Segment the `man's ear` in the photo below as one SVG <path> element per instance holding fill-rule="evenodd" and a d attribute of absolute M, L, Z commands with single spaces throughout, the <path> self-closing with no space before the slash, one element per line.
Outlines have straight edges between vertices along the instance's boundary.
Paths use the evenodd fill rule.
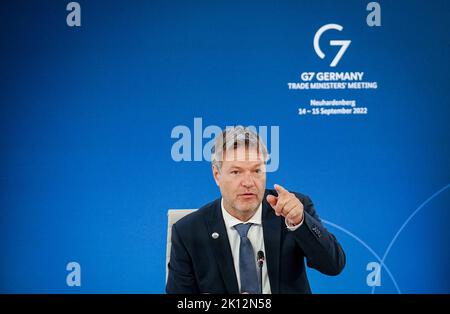
<path fill-rule="evenodd" d="M 213 176 L 217 186 L 219 186 L 219 178 L 220 174 L 216 165 L 212 165 L 212 168 Z"/>

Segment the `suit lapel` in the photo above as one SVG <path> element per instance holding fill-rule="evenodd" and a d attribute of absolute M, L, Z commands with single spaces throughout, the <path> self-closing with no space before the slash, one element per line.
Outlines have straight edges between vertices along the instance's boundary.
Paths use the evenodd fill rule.
<path fill-rule="evenodd" d="M 279 280 L 280 258 L 280 249 L 281 227 L 281 221 L 279 217 L 274 214 L 273 210 L 266 200 L 267 193 L 264 197 L 262 204 L 262 221 L 264 238 L 265 252 L 267 263 L 268 274 L 272 293 L 279 293 Z"/>
<path fill-rule="evenodd" d="M 221 210 L 220 199 L 215 202 L 207 221 L 207 225 L 209 234 L 209 239 L 214 251 L 216 260 L 217 263 L 228 293 L 238 294 L 239 290 L 233 261 L 232 254 L 226 229 Z M 216 232 L 219 236 L 216 240 L 211 235 Z"/>

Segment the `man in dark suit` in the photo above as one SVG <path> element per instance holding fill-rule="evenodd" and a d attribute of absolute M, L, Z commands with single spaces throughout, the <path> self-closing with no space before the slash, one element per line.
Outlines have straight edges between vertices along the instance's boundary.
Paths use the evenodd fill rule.
<path fill-rule="evenodd" d="M 338 241 L 322 224 L 309 197 L 299 193 L 292 193 L 276 183 L 275 190 L 265 190 L 266 179 L 265 166 L 268 156 L 266 147 L 257 134 L 243 127 L 240 126 L 223 131 L 216 139 L 212 154 L 213 176 L 222 194 L 221 198 L 206 205 L 175 223 L 172 228 L 172 245 L 166 289 L 167 293 L 311 293 L 305 269 L 305 257 L 308 266 L 328 275 L 338 275 L 345 266 L 345 255 Z"/>

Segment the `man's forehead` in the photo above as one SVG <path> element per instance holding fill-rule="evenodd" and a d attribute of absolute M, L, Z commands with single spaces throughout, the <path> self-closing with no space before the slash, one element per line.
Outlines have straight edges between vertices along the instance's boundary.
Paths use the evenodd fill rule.
<path fill-rule="evenodd" d="M 265 161 L 261 160 L 254 161 L 246 160 L 224 160 L 222 164 L 222 168 L 234 168 L 249 169 L 263 166 Z"/>

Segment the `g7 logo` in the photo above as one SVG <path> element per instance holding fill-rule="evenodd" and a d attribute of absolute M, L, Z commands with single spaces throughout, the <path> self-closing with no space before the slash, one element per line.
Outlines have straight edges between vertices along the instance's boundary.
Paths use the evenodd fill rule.
<path fill-rule="evenodd" d="M 326 56 L 325 55 L 320 48 L 319 44 L 320 38 L 325 31 L 332 29 L 340 31 L 344 30 L 342 26 L 338 24 L 326 24 L 319 29 L 316 33 L 314 37 L 314 41 L 313 43 L 316 54 L 322 59 Z M 338 63 L 350 44 L 352 40 L 330 40 L 330 46 L 342 46 L 332 61 L 330 65 L 331 67 L 335 67 Z"/>

